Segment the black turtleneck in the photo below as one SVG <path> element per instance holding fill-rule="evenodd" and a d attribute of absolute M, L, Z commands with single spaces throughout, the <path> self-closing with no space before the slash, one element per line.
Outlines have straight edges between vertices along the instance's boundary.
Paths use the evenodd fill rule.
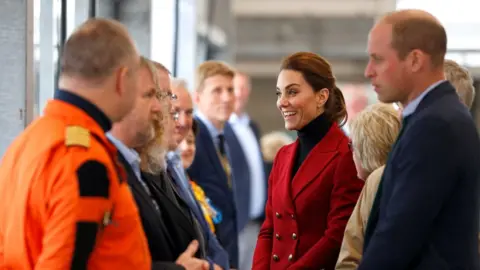
<path fill-rule="evenodd" d="M 331 122 L 323 112 L 322 114 L 313 120 L 297 132 L 299 141 L 299 145 L 296 152 L 295 161 L 292 171 L 292 179 L 310 152 L 322 139 L 326 135 L 332 124 Z"/>

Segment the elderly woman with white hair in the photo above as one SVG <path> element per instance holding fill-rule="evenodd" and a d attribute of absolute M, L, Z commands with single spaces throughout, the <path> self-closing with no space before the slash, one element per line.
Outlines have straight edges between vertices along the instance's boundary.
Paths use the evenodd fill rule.
<path fill-rule="evenodd" d="M 389 104 L 378 103 L 370 106 L 358 114 L 356 118 L 352 120 L 349 127 L 352 144 L 354 162 L 360 179 L 366 180 L 365 184 L 358 201 L 347 224 L 339 256 L 336 267 L 337 270 L 350 270 L 357 269 L 363 253 L 364 234 L 376 192 L 390 151 L 397 137 L 401 127 L 400 112 L 395 109 L 393 105 Z"/>
<path fill-rule="evenodd" d="M 263 135 L 260 141 L 261 149 L 265 165 L 265 172 L 268 178 L 272 169 L 274 159 L 280 149 L 284 146 L 294 142 L 294 140 L 289 135 L 282 131 L 274 131 L 267 134 Z"/>

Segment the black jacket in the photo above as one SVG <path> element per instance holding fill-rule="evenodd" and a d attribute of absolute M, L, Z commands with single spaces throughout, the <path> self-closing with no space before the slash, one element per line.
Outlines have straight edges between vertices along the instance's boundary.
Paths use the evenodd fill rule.
<path fill-rule="evenodd" d="M 191 241 L 199 238 L 194 226 L 192 218 L 187 208 L 185 208 L 184 202 L 176 196 L 172 199 L 172 194 L 167 192 L 166 185 L 171 185 L 170 179 L 166 174 L 154 175 L 142 173 L 142 179 L 144 183 L 148 185 L 151 195 L 147 191 L 137 178 L 133 170 L 123 156 L 119 153 L 119 158 L 124 166 L 127 173 L 127 180 L 137 205 L 146 237 L 147 238 L 152 259 L 152 269 L 184 269 L 183 267 L 174 263 L 180 255 L 184 252 Z M 205 258 L 204 248 L 200 248 L 196 255 L 199 258 Z M 160 208 L 157 210 L 153 202 L 154 199 Z"/>

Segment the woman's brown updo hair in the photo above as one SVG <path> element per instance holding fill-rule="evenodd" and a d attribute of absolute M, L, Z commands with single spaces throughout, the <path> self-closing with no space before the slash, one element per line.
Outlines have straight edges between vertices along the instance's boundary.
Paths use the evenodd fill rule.
<path fill-rule="evenodd" d="M 336 85 L 335 78 L 333 75 L 330 64 L 325 59 L 318 55 L 310 52 L 297 52 L 284 59 L 281 65 L 281 70 L 291 70 L 299 72 L 302 74 L 306 82 L 312 87 L 315 92 L 317 92 L 324 88 L 329 89 L 329 97 L 325 105 L 325 113 L 327 117 L 333 121 L 337 122 L 340 126 L 344 125 L 348 118 L 344 97 L 340 89 Z"/>

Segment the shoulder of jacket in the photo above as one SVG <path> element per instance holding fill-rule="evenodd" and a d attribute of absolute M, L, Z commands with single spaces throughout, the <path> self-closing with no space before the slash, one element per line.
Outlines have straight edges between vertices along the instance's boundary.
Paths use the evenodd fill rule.
<path fill-rule="evenodd" d="M 75 125 L 71 125 L 73 126 L 66 126 L 65 129 L 65 137 L 64 144 L 68 147 L 77 146 L 89 149 L 91 145 L 91 135 L 90 130 L 84 127 Z"/>
<path fill-rule="evenodd" d="M 337 151 L 341 154 L 352 154 L 351 141 L 350 137 L 344 136 L 340 138 L 338 142 Z"/>

